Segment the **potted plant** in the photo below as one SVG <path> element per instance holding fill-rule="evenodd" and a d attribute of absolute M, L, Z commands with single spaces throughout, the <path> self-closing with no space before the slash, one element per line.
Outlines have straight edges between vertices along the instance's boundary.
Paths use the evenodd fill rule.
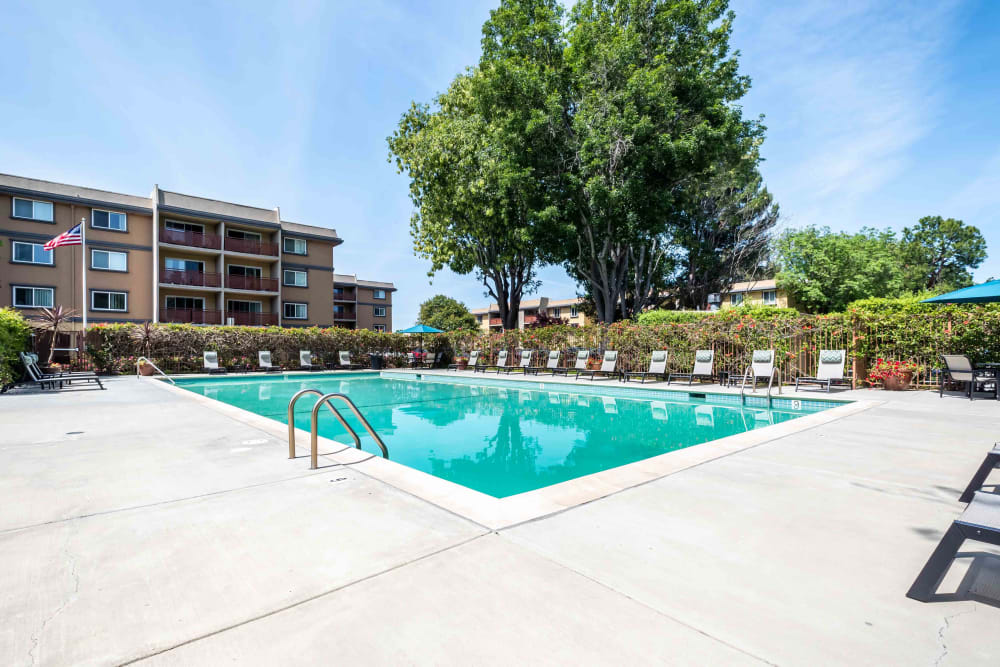
<path fill-rule="evenodd" d="M 455 359 L 455 362 L 457 365 L 458 370 L 466 370 L 468 365 L 469 357 L 463 354 L 459 354 Z"/>
<path fill-rule="evenodd" d="M 155 371 L 153 365 L 145 359 L 141 359 L 137 365 L 139 374 L 143 376 L 152 376 Z"/>
<path fill-rule="evenodd" d="M 879 358 L 869 371 L 868 378 L 869 384 L 880 380 L 884 389 L 892 391 L 899 391 L 908 389 L 914 375 L 920 368 L 914 361 L 892 361 Z"/>

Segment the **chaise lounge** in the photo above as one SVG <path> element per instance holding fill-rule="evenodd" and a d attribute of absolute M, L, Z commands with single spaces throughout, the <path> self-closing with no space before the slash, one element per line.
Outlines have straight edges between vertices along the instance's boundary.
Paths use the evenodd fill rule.
<path fill-rule="evenodd" d="M 219 374 L 228 372 L 228 368 L 219 365 L 218 360 L 218 352 L 214 351 L 203 351 L 203 369 L 210 374 Z"/>
<path fill-rule="evenodd" d="M 618 352 L 609 350 L 604 353 L 602 364 L 599 369 L 591 370 L 582 370 L 577 372 L 576 379 L 580 379 L 580 377 L 587 376 L 593 381 L 599 375 L 604 378 L 610 378 L 621 377 L 621 372 L 617 370 Z"/>
<path fill-rule="evenodd" d="M 537 375 L 541 372 L 548 371 L 554 375 L 559 366 L 561 352 L 557 350 L 553 350 L 548 353 L 545 367 L 539 366 L 528 367 L 525 371 L 527 373 L 533 373 Z"/>
<path fill-rule="evenodd" d="M 590 354 L 589 350 L 579 350 L 576 355 L 575 363 L 573 367 L 561 368 L 555 368 L 552 372 L 553 376 L 564 375 L 568 378 L 570 373 L 578 374 L 583 371 L 586 371 Z"/>
<path fill-rule="evenodd" d="M 363 369 L 363 365 L 358 363 L 352 363 L 349 351 L 339 351 L 339 355 L 338 359 L 339 363 L 338 368 L 342 369 L 353 370 Z"/>
<path fill-rule="evenodd" d="M 271 353 L 270 351 L 258 351 L 258 370 L 264 372 L 279 372 L 284 370 L 283 367 L 277 366 L 272 364 Z"/>
<path fill-rule="evenodd" d="M 695 361 L 693 369 L 691 373 L 669 373 L 667 380 L 668 385 L 675 379 L 687 379 L 690 386 L 696 378 L 700 381 L 706 379 L 711 382 L 715 380 L 714 371 L 714 350 L 697 350 L 695 354 Z"/>
<path fill-rule="evenodd" d="M 969 503 L 973 499 L 975 492 L 980 490 L 991 472 L 996 468 L 1000 466 L 1000 443 L 996 443 L 991 451 L 987 453 L 986 457 L 977 471 L 958 500 L 963 503 Z"/>
<path fill-rule="evenodd" d="M 823 386 L 828 394 L 833 381 L 843 383 L 845 379 L 844 370 L 846 362 L 846 350 L 821 350 L 816 377 L 795 377 L 795 390 L 798 391 L 800 384 Z"/>
<path fill-rule="evenodd" d="M 475 370 L 479 362 L 480 350 L 473 350 L 470 354 L 469 358 L 466 365 L 466 369 L 470 367 Z M 460 364 L 456 362 L 448 365 L 448 370 L 458 370 L 460 365 Z"/>
<path fill-rule="evenodd" d="M 642 371 L 628 372 L 624 373 L 623 380 L 627 382 L 632 378 L 639 378 L 641 383 L 645 383 L 647 377 L 651 377 L 655 379 L 665 380 L 667 373 L 666 369 L 667 365 L 668 355 L 668 351 L 654 351 L 651 356 L 650 364 L 647 371 Z"/>
<path fill-rule="evenodd" d="M 966 355 L 940 355 L 945 367 L 940 374 L 939 396 L 943 397 L 945 382 L 948 381 L 961 384 L 969 399 L 973 401 L 973 395 L 980 387 L 984 392 L 987 386 L 993 385 L 995 398 L 1000 399 L 1000 379 L 990 370 L 975 368 Z"/>
<path fill-rule="evenodd" d="M 308 350 L 300 350 L 299 364 L 302 370 L 315 371 L 320 371 L 325 370 L 321 364 L 312 364 L 312 353 Z"/>

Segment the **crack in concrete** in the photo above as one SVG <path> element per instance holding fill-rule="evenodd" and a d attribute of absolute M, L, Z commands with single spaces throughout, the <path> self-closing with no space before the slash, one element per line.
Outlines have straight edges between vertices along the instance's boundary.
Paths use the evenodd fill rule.
<path fill-rule="evenodd" d="M 31 646 L 28 651 L 28 655 L 31 665 L 35 665 L 37 659 L 35 652 L 40 646 L 41 639 L 48 625 L 78 598 L 80 587 L 80 577 L 77 571 L 77 561 L 70 550 L 69 545 L 70 541 L 73 537 L 73 530 L 66 537 L 62 550 L 70 567 L 69 573 L 73 581 L 73 587 L 71 592 L 61 604 L 47 617 L 43 620 L 37 632 L 31 635 Z"/>
<path fill-rule="evenodd" d="M 963 611 L 944 617 L 942 626 L 939 629 L 937 635 L 939 644 L 941 645 L 942 653 L 936 659 L 934 663 L 935 667 L 941 664 L 948 654 L 949 650 L 948 646 L 945 640 L 944 634 L 949 628 L 952 620 L 960 616 L 976 612 L 976 607 L 973 605 L 970 609 Z"/>

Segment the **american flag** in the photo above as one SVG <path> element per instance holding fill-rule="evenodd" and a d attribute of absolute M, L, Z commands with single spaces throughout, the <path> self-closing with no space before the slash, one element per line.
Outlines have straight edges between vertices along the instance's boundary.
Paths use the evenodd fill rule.
<path fill-rule="evenodd" d="M 44 246 L 44 250 L 49 251 L 61 246 L 76 245 L 82 245 L 81 227 L 79 224 L 47 242 Z"/>

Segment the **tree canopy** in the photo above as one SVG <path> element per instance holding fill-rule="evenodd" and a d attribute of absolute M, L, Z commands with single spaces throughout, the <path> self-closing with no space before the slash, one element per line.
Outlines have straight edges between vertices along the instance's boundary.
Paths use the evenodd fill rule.
<path fill-rule="evenodd" d="M 446 331 L 453 331 L 478 328 L 477 318 L 471 314 L 465 304 L 445 295 L 438 294 L 425 301 L 420 305 L 418 323 L 437 328 Z"/>
<path fill-rule="evenodd" d="M 960 288 L 972 284 L 972 269 L 978 268 L 987 257 L 987 248 L 985 239 L 977 228 L 960 220 L 938 216 L 927 216 L 920 219 L 915 227 L 903 229 L 902 244 L 908 282 L 912 289 Z"/>

